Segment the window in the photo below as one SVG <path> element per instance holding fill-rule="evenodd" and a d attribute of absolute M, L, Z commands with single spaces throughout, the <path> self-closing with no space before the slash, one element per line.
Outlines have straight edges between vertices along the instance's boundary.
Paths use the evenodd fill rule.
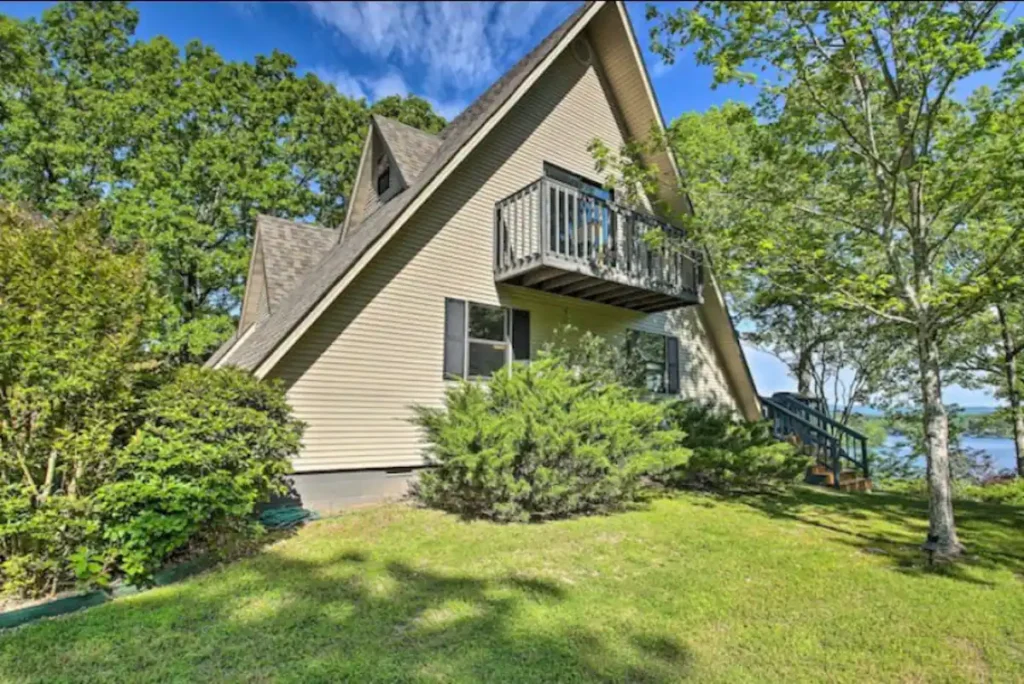
<path fill-rule="evenodd" d="M 679 394 L 679 350 L 677 338 L 646 332 L 630 330 L 627 336 L 627 353 L 634 355 L 641 361 L 644 388 L 653 393 Z"/>
<path fill-rule="evenodd" d="M 549 163 L 544 162 L 544 175 L 547 177 L 578 189 L 588 195 L 601 199 L 614 201 L 614 190 L 605 188 L 602 184 L 588 179 Z"/>
<path fill-rule="evenodd" d="M 608 249 L 603 259 L 613 258 L 616 238 L 615 215 L 608 203 L 614 201 L 614 189 L 604 188 L 601 184 L 546 162 L 544 166 L 544 176 L 558 182 L 550 187 L 549 211 L 548 224 L 550 228 L 550 245 L 558 252 L 576 256 L 587 254 L 593 256 Z M 575 195 L 575 200 L 570 200 L 570 195 Z"/>
<path fill-rule="evenodd" d="M 529 360 L 529 312 L 454 299 L 445 299 L 445 310 L 444 377 L 488 377 L 514 360 Z"/>
<path fill-rule="evenodd" d="M 499 307 L 468 303 L 467 357 L 467 376 L 472 377 L 488 377 L 507 364 L 510 347 L 507 310 Z"/>
<path fill-rule="evenodd" d="M 377 193 L 379 196 L 384 194 L 390 187 L 390 168 L 388 158 L 386 154 L 382 154 L 378 160 L 377 165 Z"/>

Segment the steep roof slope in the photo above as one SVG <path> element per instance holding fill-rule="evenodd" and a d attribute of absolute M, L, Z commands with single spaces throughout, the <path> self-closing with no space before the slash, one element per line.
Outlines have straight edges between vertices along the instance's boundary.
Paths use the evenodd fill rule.
<path fill-rule="evenodd" d="M 260 215 L 257 219 L 257 230 L 260 234 L 266 273 L 268 297 L 272 313 L 292 289 L 294 285 L 308 273 L 338 241 L 338 232 L 320 226 L 295 222 L 268 216 Z"/>
<path fill-rule="evenodd" d="M 349 270 L 390 227 L 468 142 L 517 90 L 528 77 L 552 52 L 593 6 L 594 2 L 587 2 L 578 9 L 446 127 L 440 136 L 442 140 L 434 155 L 407 189 L 364 220 L 358 231 L 334 247 L 321 262 L 288 296 L 270 316 L 256 325 L 251 334 L 242 336 L 232 349 L 220 358 L 219 362 L 257 371 L 273 352 L 312 311 Z"/>
<path fill-rule="evenodd" d="M 442 143 L 442 139 L 437 136 L 385 117 L 374 115 L 372 119 L 391 154 L 406 185 L 416 180 Z"/>

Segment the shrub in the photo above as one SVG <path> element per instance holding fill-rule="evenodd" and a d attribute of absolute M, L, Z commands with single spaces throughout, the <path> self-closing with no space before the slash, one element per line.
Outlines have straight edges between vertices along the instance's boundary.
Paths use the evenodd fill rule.
<path fill-rule="evenodd" d="M 0 204 L 0 591 L 28 594 L 53 591 L 74 578 L 67 560 L 81 545 L 91 543 L 98 527 L 88 497 L 97 485 L 111 476 L 116 451 L 130 428 L 127 418 L 134 409 L 143 376 L 144 350 L 158 306 L 147 284 L 143 254 L 113 250 L 103 241 L 95 214 L 86 214 L 54 224 L 9 205 Z"/>
<path fill-rule="evenodd" d="M 1024 506 L 1024 479 L 1016 478 L 1008 481 L 985 484 L 977 484 L 966 480 L 954 481 L 953 486 L 954 498 L 958 500 Z M 926 479 L 922 477 L 910 479 L 891 479 L 883 480 L 877 483 L 877 489 L 889 493 L 923 497 L 928 494 L 928 484 Z"/>
<path fill-rule="evenodd" d="M 690 401 L 675 401 L 666 408 L 666 416 L 669 424 L 684 435 L 681 444 L 694 452 L 689 460 L 670 474 L 666 481 L 676 485 L 712 489 L 749 488 L 793 482 L 803 475 L 811 460 L 790 443 L 778 441 L 773 435 L 770 422 L 764 421 L 753 423 L 740 420 L 724 410 Z"/>
<path fill-rule="evenodd" d="M 132 438 L 115 450 L 103 484 L 76 492 L 40 498 L 29 485 L 8 485 L 0 490 L 0 590 L 29 596 L 55 591 L 77 581 L 101 586 L 117 575 L 135 583 L 146 583 L 161 566 L 178 556 L 205 551 L 223 552 L 261 532 L 251 517 L 257 505 L 283 489 L 290 458 L 298 451 L 302 425 L 292 418 L 280 386 L 259 381 L 243 371 L 182 367 L 172 379 L 146 396 Z"/>
<path fill-rule="evenodd" d="M 141 365 L 156 306 L 146 281 L 145 264 L 141 253 L 117 253 L 103 243 L 95 216 L 87 215 L 51 225 L 8 206 L 0 205 L 0 456 L 0 482 L 19 483 L 39 502 L 58 496 L 74 497 L 105 478 L 127 414 L 133 409 L 137 386 L 142 376 Z"/>
<path fill-rule="evenodd" d="M 0 203 L 0 591 L 32 595 L 60 589 L 79 579 L 94 583 L 117 574 L 142 582 L 167 559 L 189 550 L 221 544 L 254 531 L 248 519 L 255 505 L 277 489 L 299 442 L 300 426 L 292 420 L 281 389 L 240 372 L 185 368 L 169 378 L 148 352 L 160 306 L 147 283 L 144 255 L 137 251 L 118 251 L 105 242 L 94 214 L 52 223 Z"/>
<path fill-rule="evenodd" d="M 235 369 L 214 370 L 184 366 L 172 381 L 149 395 L 143 414 L 143 423 L 118 457 L 116 480 L 99 488 L 95 496 L 97 514 L 103 524 L 102 536 L 119 568 L 131 582 L 145 581 L 171 556 L 186 548 L 193 550 L 219 548 L 224 542 L 257 532 L 250 519 L 256 505 L 283 491 L 290 458 L 298 452 L 303 426 L 292 418 L 281 388 Z"/>
<path fill-rule="evenodd" d="M 89 499 L 59 495 L 40 500 L 35 498 L 32 490 L 22 485 L 10 485 L 0 489 L 0 592 L 31 596 L 55 592 L 75 576 L 69 560 L 76 551 L 96 539 L 99 523 L 92 514 Z"/>
<path fill-rule="evenodd" d="M 561 365 L 577 374 L 582 381 L 602 384 L 613 383 L 639 390 L 645 388 L 646 367 L 640 355 L 629 353 L 625 337 L 614 337 L 610 338 L 587 331 L 580 330 L 569 323 L 554 328 L 551 340 L 541 350 L 541 358 L 551 358 Z"/>
<path fill-rule="evenodd" d="M 683 436 L 678 430 L 663 429 L 664 412 L 661 405 L 638 401 L 633 392 L 614 382 L 590 382 L 550 357 L 494 375 L 487 385 L 463 381 L 447 391 L 444 408 L 416 407 L 415 422 L 426 430 L 429 459 L 436 467 L 421 475 L 417 493 L 427 504 L 465 515 L 505 521 L 553 518 L 610 509 L 638 499 L 645 485 L 645 477 L 665 472 L 685 462 L 689 452 L 679 444 Z"/>
<path fill-rule="evenodd" d="M 984 485 L 972 484 L 966 484 L 956 488 L 956 494 L 967 500 L 1020 506 L 1024 506 L 1024 479 L 1016 478 L 1011 480 Z"/>

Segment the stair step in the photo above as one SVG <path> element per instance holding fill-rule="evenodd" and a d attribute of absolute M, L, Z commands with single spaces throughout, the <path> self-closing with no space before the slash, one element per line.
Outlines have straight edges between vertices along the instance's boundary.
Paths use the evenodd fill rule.
<path fill-rule="evenodd" d="M 840 473 L 839 486 L 840 491 L 872 491 L 871 479 L 862 477 L 858 471 L 850 470 L 844 470 Z M 823 464 L 818 463 L 808 468 L 805 475 L 804 483 L 832 488 L 835 486 L 835 478 L 831 469 Z"/>
<path fill-rule="evenodd" d="M 839 487 L 840 491 L 845 491 L 868 492 L 872 491 L 872 483 L 870 478 L 865 478 L 859 477 L 855 479 L 847 481 L 841 481 Z"/>

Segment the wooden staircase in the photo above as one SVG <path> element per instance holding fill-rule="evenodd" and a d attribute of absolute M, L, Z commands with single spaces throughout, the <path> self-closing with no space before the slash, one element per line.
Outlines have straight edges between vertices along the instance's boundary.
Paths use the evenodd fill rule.
<path fill-rule="evenodd" d="M 841 491 L 850 491 L 865 492 L 873 490 L 870 478 L 863 477 L 856 471 L 848 469 L 841 470 L 837 486 L 834 474 L 829 466 L 819 462 L 808 468 L 805 478 L 805 483 L 839 489 Z"/>
<path fill-rule="evenodd" d="M 867 453 L 866 436 L 833 419 L 816 400 L 789 393 L 777 393 L 770 398 L 761 397 L 762 411 L 765 418 L 772 421 L 774 434 L 778 439 L 794 442 L 814 456 L 816 463 L 807 470 L 804 482 L 829 487 L 842 491 L 870 491 L 872 487 Z"/>

